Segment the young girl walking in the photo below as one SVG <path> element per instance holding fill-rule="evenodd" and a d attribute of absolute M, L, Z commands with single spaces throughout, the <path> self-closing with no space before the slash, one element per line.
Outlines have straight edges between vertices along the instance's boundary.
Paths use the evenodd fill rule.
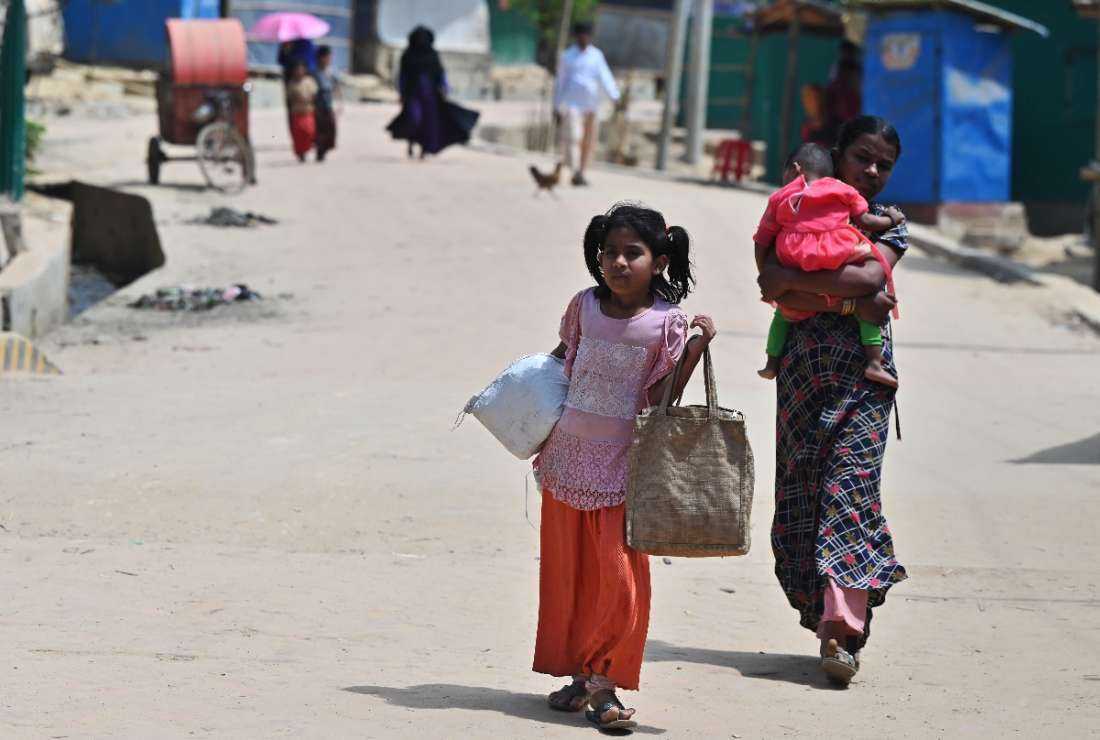
<path fill-rule="evenodd" d="M 716 331 L 712 318 L 701 314 L 690 320 L 677 305 L 693 288 L 687 231 L 677 226 L 667 227 L 662 214 L 633 204 L 620 204 L 592 219 L 583 237 L 584 258 L 596 285 L 575 295 L 561 320 L 560 343 L 553 353 L 564 360 L 570 383 L 564 412 L 533 464 L 542 490 L 539 622 L 532 670 L 573 681 L 547 697 L 551 709 L 576 712 L 588 705 L 587 718 L 601 728 L 631 726 L 635 709 L 626 709 L 615 693 L 617 688 L 637 691 L 650 611 L 650 576 L 647 556 L 626 546 L 624 510 L 628 452 L 636 413 L 660 399 L 676 364 L 684 352 L 684 371 L 673 394 L 679 395 Z M 703 333 L 688 339 L 689 328 L 698 327 Z"/>
<path fill-rule="evenodd" d="M 294 153 L 300 162 L 304 162 L 306 155 L 314 146 L 316 134 L 315 101 L 319 89 L 316 80 L 308 74 L 305 62 L 298 62 L 293 65 L 290 79 L 287 85 L 286 90 L 289 113 L 289 123 Z"/>

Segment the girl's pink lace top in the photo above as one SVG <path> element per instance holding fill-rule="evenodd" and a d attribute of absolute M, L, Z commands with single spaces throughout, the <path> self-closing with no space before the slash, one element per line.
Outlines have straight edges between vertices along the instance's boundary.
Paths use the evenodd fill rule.
<path fill-rule="evenodd" d="M 634 417 L 649 403 L 648 390 L 672 371 L 686 344 L 689 322 L 682 309 L 656 298 L 651 309 L 630 319 L 613 319 L 603 315 L 593 288 L 575 295 L 562 318 L 560 336 L 566 346 L 565 371 L 571 381 L 563 414 L 534 463 L 542 488 L 558 500 L 582 511 L 620 505 L 625 499 L 628 451 L 632 440 Z"/>

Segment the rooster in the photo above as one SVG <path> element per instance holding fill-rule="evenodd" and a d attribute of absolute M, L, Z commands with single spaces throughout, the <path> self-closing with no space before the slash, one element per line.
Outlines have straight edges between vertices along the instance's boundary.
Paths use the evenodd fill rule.
<path fill-rule="evenodd" d="M 554 196 L 553 190 L 559 183 L 563 165 L 558 161 L 552 173 L 542 173 L 533 165 L 529 166 L 529 171 L 537 186 L 535 193 L 536 197 L 543 189 Z"/>

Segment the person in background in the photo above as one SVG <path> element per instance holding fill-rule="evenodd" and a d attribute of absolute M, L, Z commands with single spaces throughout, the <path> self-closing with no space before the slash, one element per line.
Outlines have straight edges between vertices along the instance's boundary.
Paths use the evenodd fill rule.
<path fill-rule="evenodd" d="M 316 68 L 316 50 L 312 41 L 307 38 L 284 42 L 280 45 L 277 58 L 278 64 L 282 67 L 284 84 L 289 83 L 293 74 L 294 66 L 298 63 L 304 63 L 308 74 L 313 74 Z"/>
<path fill-rule="evenodd" d="M 840 65 L 850 62 L 861 64 L 862 60 L 862 51 L 859 45 L 849 39 L 844 39 L 839 44 L 836 58 L 829 69 L 827 83 L 832 83 L 838 78 Z"/>
<path fill-rule="evenodd" d="M 801 128 L 800 137 L 801 143 L 815 143 L 829 148 L 833 142 L 826 140 L 825 133 L 826 124 L 824 106 L 825 90 L 823 86 L 818 84 L 806 84 L 801 87 L 801 101 L 804 113 L 804 120 Z"/>
<path fill-rule="evenodd" d="M 862 84 L 862 67 L 858 60 L 844 60 L 839 63 L 837 77 L 826 88 L 825 94 L 826 116 L 830 121 L 838 121 L 842 124 L 858 116 L 861 112 L 862 102 L 861 88 Z"/>
<path fill-rule="evenodd" d="M 602 52 L 591 43 L 592 30 L 590 25 L 581 23 L 574 26 L 575 43 L 565 50 L 559 62 L 554 95 L 554 117 L 559 133 L 559 145 L 563 163 L 573 171 L 572 183 L 576 186 L 588 185 L 585 174 L 597 141 L 598 112 L 602 93 L 617 103 L 621 99 L 618 87 Z"/>
<path fill-rule="evenodd" d="M 295 154 L 300 162 L 304 162 L 306 154 L 313 148 L 316 136 L 315 103 L 318 92 L 318 85 L 314 78 L 307 73 L 307 65 L 303 62 L 297 62 L 292 69 L 290 80 L 287 84 L 286 94 L 289 112 L 289 125 Z"/>
<path fill-rule="evenodd" d="M 416 26 L 408 37 L 408 45 L 401 57 L 398 78 L 398 89 L 401 97 L 402 111 L 386 126 L 393 138 L 408 141 L 408 157 L 414 157 L 414 144 L 420 145 L 420 159 L 436 154 L 451 144 L 466 144 L 480 115 L 447 99 L 447 85 L 445 72 L 439 55 L 434 46 L 434 32 L 423 26 Z"/>
<path fill-rule="evenodd" d="M 342 97 L 337 76 L 332 69 L 332 48 L 324 45 L 317 49 L 317 70 L 314 77 L 318 86 L 318 91 L 315 102 L 316 150 L 317 161 L 323 161 L 328 151 L 336 147 L 336 119 L 335 100 Z"/>
<path fill-rule="evenodd" d="M 824 102 L 824 114 L 825 124 L 815 142 L 827 146 L 833 146 L 843 125 L 861 114 L 862 110 L 862 69 L 859 47 L 845 40 L 841 45 L 837 61 L 830 73 L 830 79 L 825 89 Z"/>

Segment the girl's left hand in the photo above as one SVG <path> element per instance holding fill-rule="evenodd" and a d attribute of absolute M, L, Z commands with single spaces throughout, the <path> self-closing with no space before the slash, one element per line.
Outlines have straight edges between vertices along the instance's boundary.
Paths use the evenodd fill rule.
<path fill-rule="evenodd" d="M 695 316 L 690 324 L 690 328 L 699 328 L 702 333 L 701 339 L 705 347 L 713 340 L 717 334 L 717 330 L 713 319 L 707 315 L 700 314 Z"/>

